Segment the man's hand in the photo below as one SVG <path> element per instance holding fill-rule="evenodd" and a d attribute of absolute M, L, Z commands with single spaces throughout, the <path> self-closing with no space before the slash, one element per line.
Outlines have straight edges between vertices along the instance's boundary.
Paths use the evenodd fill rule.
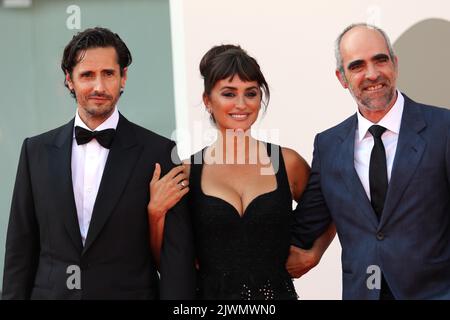
<path fill-rule="evenodd" d="M 318 264 L 320 260 L 320 258 L 314 250 L 305 250 L 291 245 L 290 249 L 290 253 L 286 263 L 286 268 L 290 275 L 294 278 L 299 278 L 307 272 Z"/>

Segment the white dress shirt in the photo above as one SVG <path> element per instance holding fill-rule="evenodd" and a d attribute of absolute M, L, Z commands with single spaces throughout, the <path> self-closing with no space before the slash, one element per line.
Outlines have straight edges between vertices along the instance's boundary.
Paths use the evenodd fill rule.
<path fill-rule="evenodd" d="M 109 153 L 109 149 L 103 147 L 94 139 L 87 143 L 82 145 L 78 145 L 75 139 L 75 132 L 74 130 L 73 137 L 71 163 L 73 188 L 77 212 L 78 219 L 83 245 L 84 245 L 87 235 L 95 202 L 106 162 Z M 116 106 L 111 116 L 95 129 L 98 131 L 106 129 L 116 129 L 119 119 L 119 114 Z M 78 112 L 76 112 L 74 126 L 79 126 L 91 131 L 79 116 Z"/>
<path fill-rule="evenodd" d="M 374 141 L 373 137 L 368 130 L 371 126 L 375 124 L 365 118 L 359 112 L 357 113 L 358 123 L 355 134 L 354 165 L 368 198 L 370 201 L 369 168 L 371 152 L 374 145 Z M 377 124 L 386 128 L 387 129 L 383 134 L 381 138 L 383 142 L 386 153 L 388 182 L 390 181 L 392 168 L 397 147 L 398 140 L 401 122 L 404 106 L 404 98 L 401 93 L 397 90 L 397 98 L 395 103 L 389 111 Z"/>

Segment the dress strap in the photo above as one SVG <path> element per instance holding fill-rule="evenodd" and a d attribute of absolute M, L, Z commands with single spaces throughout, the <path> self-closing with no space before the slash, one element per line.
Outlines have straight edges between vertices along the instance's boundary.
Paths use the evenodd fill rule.
<path fill-rule="evenodd" d="M 203 158 L 205 148 L 190 156 L 190 167 L 189 186 L 195 193 L 199 192 L 201 187 L 200 185 L 201 173 L 204 159 Z"/>
<path fill-rule="evenodd" d="M 268 143 L 266 143 L 267 153 L 271 160 L 272 166 L 274 170 L 279 190 L 283 192 L 287 192 L 292 200 L 292 196 L 290 190 L 288 178 L 281 147 L 279 145 Z"/>

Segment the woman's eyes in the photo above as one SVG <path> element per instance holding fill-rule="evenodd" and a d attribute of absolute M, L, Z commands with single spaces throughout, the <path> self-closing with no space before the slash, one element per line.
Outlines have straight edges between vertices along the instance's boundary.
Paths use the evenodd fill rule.
<path fill-rule="evenodd" d="M 252 98 L 257 96 L 259 94 L 255 91 L 250 91 L 245 93 L 245 96 L 248 97 Z M 224 92 L 223 91 L 222 96 L 227 97 L 235 97 L 236 95 L 236 93 L 232 92 Z"/>

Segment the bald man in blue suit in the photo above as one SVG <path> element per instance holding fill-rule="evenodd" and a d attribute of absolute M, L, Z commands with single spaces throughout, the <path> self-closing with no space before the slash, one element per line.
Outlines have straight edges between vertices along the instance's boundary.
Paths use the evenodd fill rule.
<path fill-rule="evenodd" d="M 350 91 L 358 106 L 358 112 L 338 125 L 317 135 L 315 139 L 312 167 L 309 183 L 295 211 L 296 224 L 294 228 L 293 245 L 306 249 L 311 247 L 316 239 L 325 231 L 330 223 L 334 223 L 342 247 L 343 299 L 450 299 L 450 112 L 446 109 L 429 106 L 415 102 L 397 90 L 398 62 L 388 38 L 381 29 L 365 24 L 355 24 L 345 29 L 338 38 L 336 44 L 337 69 L 336 74 L 342 86 Z"/>

